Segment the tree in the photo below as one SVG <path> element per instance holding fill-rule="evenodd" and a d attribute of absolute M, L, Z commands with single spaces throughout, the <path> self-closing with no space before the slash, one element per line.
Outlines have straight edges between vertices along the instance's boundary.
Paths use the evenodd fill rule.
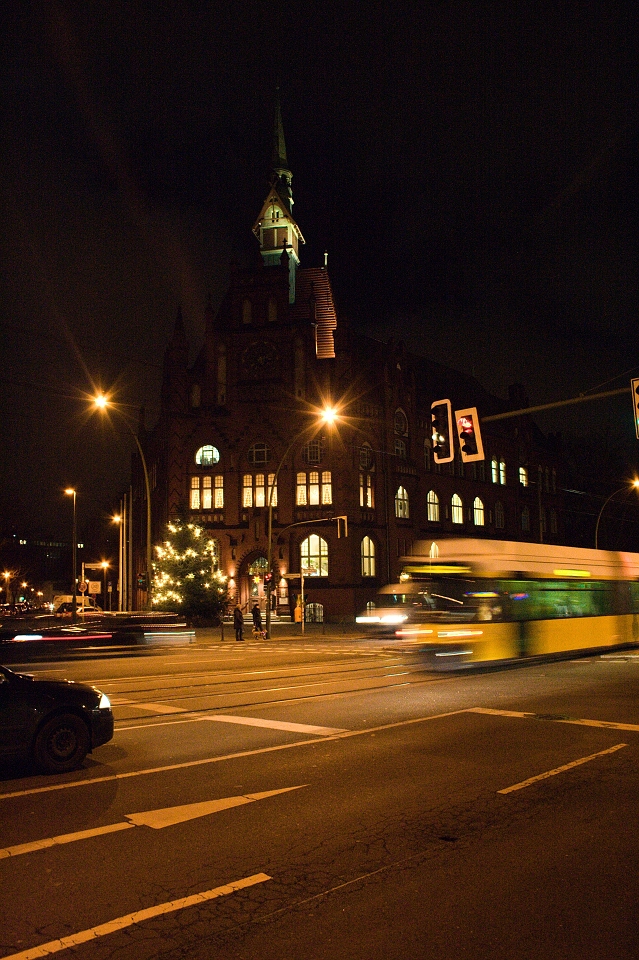
<path fill-rule="evenodd" d="M 167 524 L 167 540 L 160 546 L 156 546 L 156 560 L 153 565 L 154 577 L 152 600 L 154 608 L 161 610 L 176 610 L 192 620 L 215 621 L 221 616 L 228 599 L 227 578 L 216 569 L 217 551 L 215 541 L 208 538 L 202 528 L 181 517 Z"/>

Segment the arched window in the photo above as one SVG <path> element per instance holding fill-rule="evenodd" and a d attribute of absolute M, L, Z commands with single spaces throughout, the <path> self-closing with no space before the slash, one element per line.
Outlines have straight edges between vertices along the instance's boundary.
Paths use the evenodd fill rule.
<path fill-rule="evenodd" d="M 195 461 L 197 465 L 206 467 L 211 466 L 219 462 L 220 458 L 220 454 L 217 448 L 211 445 L 205 445 L 199 448 L 195 456 Z"/>
<path fill-rule="evenodd" d="M 499 463 L 499 483 L 502 485 L 506 485 L 506 465 L 505 460 L 501 459 Z"/>
<path fill-rule="evenodd" d="M 328 549 L 327 542 L 318 535 L 313 534 L 300 543 L 300 555 L 301 567 L 305 577 L 320 576 L 328 576 Z"/>
<path fill-rule="evenodd" d="M 407 490 L 402 486 L 400 486 L 397 491 L 395 497 L 395 514 L 396 518 L 409 519 L 409 500 Z"/>
<path fill-rule="evenodd" d="M 360 506 L 364 508 L 373 509 L 375 504 L 373 478 L 373 474 L 369 472 L 360 472 Z"/>
<path fill-rule="evenodd" d="M 475 526 L 483 526 L 485 523 L 485 514 L 484 505 L 482 501 L 479 497 L 475 497 L 473 504 L 473 518 Z"/>
<path fill-rule="evenodd" d="M 266 464 L 270 459 L 270 449 L 267 444 L 260 442 L 252 445 L 249 449 L 247 457 L 248 461 L 253 465 Z"/>
<path fill-rule="evenodd" d="M 451 501 L 451 518 L 453 523 L 459 524 L 463 524 L 463 504 L 461 499 L 458 494 L 454 494 Z"/>
<path fill-rule="evenodd" d="M 528 487 L 528 469 L 524 466 L 519 466 L 519 481 L 522 487 Z"/>
<path fill-rule="evenodd" d="M 359 465 L 361 470 L 369 470 L 373 469 L 374 462 L 373 451 L 370 445 L 366 442 L 359 447 Z"/>
<path fill-rule="evenodd" d="M 362 539 L 361 546 L 361 572 L 363 577 L 373 577 L 376 575 L 375 566 L 375 546 L 370 537 L 366 536 Z"/>
<path fill-rule="evenodd" d="M 521 516 L 521 528 L 523 532 L 530 532 L 530 512 L 527 506 L 522 509 Z"/>
<path fill-rule="evenodd" d="M 427 497 L 427 516 L 429 521 L 434 522 L 438 522 L 440 517 L 439 499 L 434 490 L 429 490 Z"/>
<path fill-rule="evenodd" d="M 406 415 L 402 409 L 398 408 L 395 413 L 394 418 L 394 431 L 396 435 L 404 437 L 408 435 L 408 421 Z"/>
<path fill-rule="evenodd" d="M 503 504 L 499 500 L 495 504 L 495 524 L 496 528 L 501 529 L 505 528 L 505 516 Z"/>
<path fill-rule="evenodd" d="M 494 457 L 491 461 L 491 478 L 493 483 L 499 483 L 499 471 L 498 462 Z"/>

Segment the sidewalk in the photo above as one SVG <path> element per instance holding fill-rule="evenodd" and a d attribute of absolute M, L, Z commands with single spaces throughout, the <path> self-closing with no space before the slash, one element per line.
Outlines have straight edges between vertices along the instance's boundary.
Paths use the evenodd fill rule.
<path fill-rule="evenodd" d="M 285 640 L 295 640 L 332 641 L 365 639 L 360 627 L 353 622 L 341 624 L 319 623 L 306 623 L 302 634 L 301 624 L 296 624 L 290 621 L 279 620 L 271 622 L 271 639 L 280 641 Z M 196 628 L 196 641 L 200 640 L 209 642 L 220 641 L 235 641 L 235 635 L 231 619 L 224 621 L 223 627 L 216 627 Z M 244 629 L 244 641 L 252 641 L 252 622 L 245 620 Z"/>

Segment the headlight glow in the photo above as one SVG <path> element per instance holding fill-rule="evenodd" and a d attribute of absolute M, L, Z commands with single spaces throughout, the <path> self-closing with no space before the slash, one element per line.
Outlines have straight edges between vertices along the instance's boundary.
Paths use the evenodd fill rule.
<path fill-rule="evenodd" d="M 111 704 L 109 699 L 105 694 L 101 694 L 100 703 L 99 701 L 98 709 L 111 709 Z"/>

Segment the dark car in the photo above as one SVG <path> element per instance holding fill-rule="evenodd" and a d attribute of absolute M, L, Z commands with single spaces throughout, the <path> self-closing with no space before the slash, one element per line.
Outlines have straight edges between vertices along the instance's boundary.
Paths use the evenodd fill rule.
<path fill-rule="evenodd" d="M 0 665 L 0 760 L 31 758 L 41 770 L 50 773 L 70 771 L 80 766 L 89 752 L 112 739 L 114 730 L 114 720 L 108 697 L 96 688 L 86 684 L 63 680 L 46 680 L 15 672 Z"/>

